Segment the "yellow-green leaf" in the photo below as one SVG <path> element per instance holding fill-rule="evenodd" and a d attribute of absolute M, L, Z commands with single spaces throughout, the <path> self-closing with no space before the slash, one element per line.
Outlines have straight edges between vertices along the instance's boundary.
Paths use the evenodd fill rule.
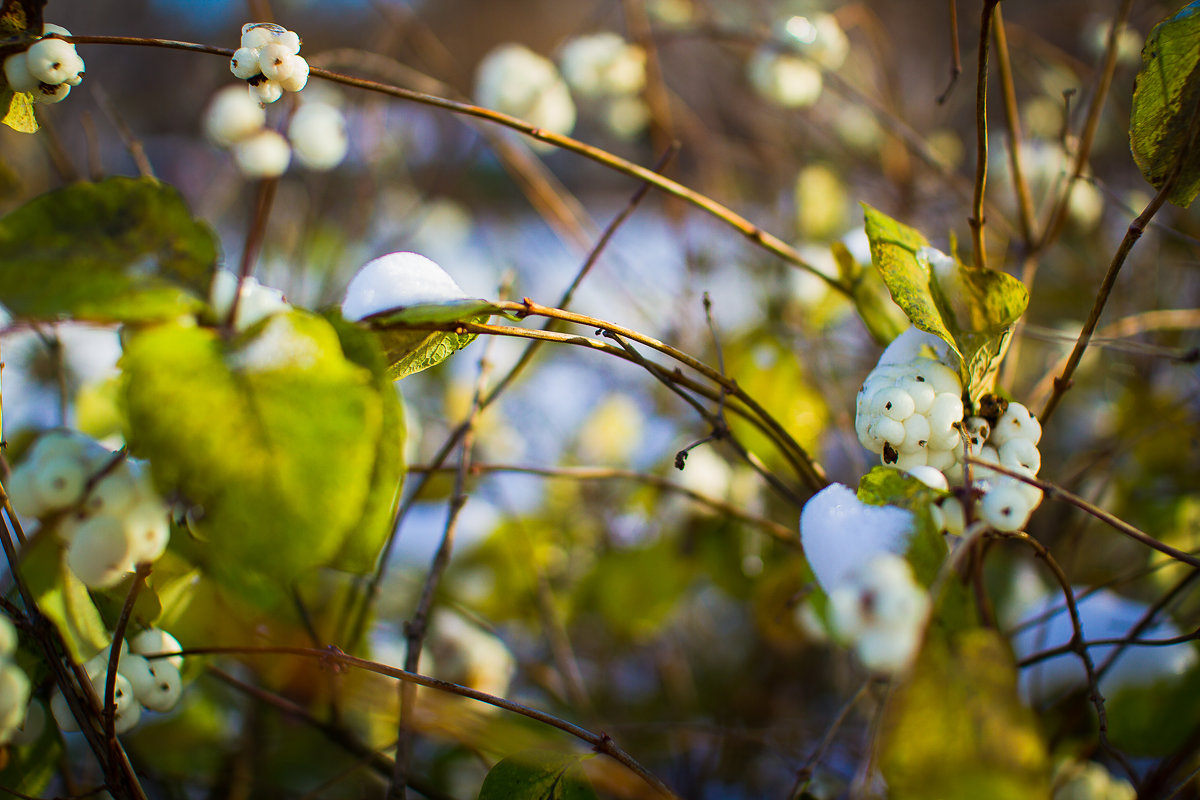
<path fill-rule="evenodd" d="M 39 127 L 33 111 L 32 94 L 24 92 L 13 92 L 6 90 L 0 97 L 0 105 L 7 104 L 7 110 L 4 117 L 0 122 L 16 131 L 26 133 L 35 133 Z"/>
<path fill-rule="evenodd" d="M 1196 0 L 1156 26 L 1151 32 L 1142 51 L 1142 67 L 1136 79 L 1131 112 L 1130 141 L 1133 156 L 1147 181 L 1160 189 L 1175 171 L 1180 170 L 1168 197 L 1171 202 L 1182 207 L 1188 207 L 1200 191 L 1200 147 L 1195 143 L 1200 133 L 1200 0 Z"/>

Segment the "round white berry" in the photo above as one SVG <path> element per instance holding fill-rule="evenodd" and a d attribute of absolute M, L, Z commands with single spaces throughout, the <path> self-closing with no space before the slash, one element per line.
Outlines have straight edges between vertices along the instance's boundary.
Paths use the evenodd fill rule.
<path fill-rule="evenodd" d="M 747 63 L 747 74 L 751 84 L 761 96 L 785 108 L 802 108 L 812 106 L 820 96 L 823 86 L 822 74 L 817 67 L 804 59 L 776 52 L 764 46 L 756 51 Z"/>
<path fill-rule="evenodd" d="M 942 512 L 942 521 L 946 532 L 955 535 L 961 535 L 965 528 L 965 513 L 961 502 L 957 497 L 951 496 L 944 499 L 939 506 Z"/>
<path fill-rule="evenodd" d="M 944 438 L 949 433 L 954 432 L 953 426 L 963 419 L 964 411 L 961 397 L 954 393 L 948 392 L 941 392 L 936 395 L 929 409 L 927 416 L 933 433 Z"/>
<path fill-rule="evenodd" d="M 920 481 L 928 487 L 945 491 L 949 489 L 948 483 L 946 477 L 940 470 L 935 467 L 926 465 L 913 467 L 908 470 L 909 474 Z"/>
<path fill-rule="evenodd" d="M 911 452 L 902 450 L 898 452 L 894 461 L 888 461 L 888 456 L 885 452 L 881 457 L 881 462 L 885 464 L 890 464 L 902 470 L 909 470 L 915 467 L 927 465 L 928 461 L 927 453 L 924 449 L 919 449 Z"/>
<path fill-rule="evenodd" d="M 77 460 L 64 457 L 37 462 L 32 477 L 32 489 L 40 505 L 47 510 L 59 510 L 75 504 L 82 498 L 88 475 L 84 465 Z"/>
<path fill-rule="evenodd" d="M 317 170 L 328 170 L 338 165 L 346 157 L 348 146 L 345 119 L 340 110 L 324 103 L 312 102 L 301 105 L 294 115 L 288 128 L 288 136 L 298 160 L 307 168 Z"/>
<path fill-rule="evenodd" d="M 998 452 L 1001 465 L 1011 469 L 1018 467 L 1024 467 L 1036 475 L 1040 468 L 1041 462 L 1040 453 L 1037 447 L 1032 441 L 1022 438 L 1012 438 L 1000 445 Z"/>
<path fill-rule="evenodd" d="M 51 104 L 55 104 L 60 102 L 68 96 L 73 85 L 67 82 L 57 84 L 53 85 L 45 83 L 40 83 L 36 89 L 32 92 L 32 99 L 34 103 Z"/>
<path fill-rule="evenodd" d="M 30 702 L 24 712 L 24 719 L 20 721 L 12 732 L 11 741 L 13 745 L 22 746 L 32 744 L 40 738 L 45 728 L 46 720 L 46 713 L 44 705 L 36 699 Z"/>
<path fill-rule="evenodd" d="M 128 679 L 118 672 L 114 681 L 113 703 L 115 707 L 114 722 L 114 728 L 117 733 L 124 733 L 133 728 L 140 720 L 142 707 L 134 695 L 132 687 Z M 106 698 L 106 674 L 102 672 L 92 678 L 92 683 L 97 695 L 103 704 Z"/>
<path fill-rule="evenodd" d="M 882 416 L 875 419 L 868 427 L 868 433 L 871 439 L 881 441 L 889 444 L 894 448 L 898 448 L 905 440 L 905 429 L 903 423 L 889 417 Z"/>
<path fill-rule="evenodd" d="M 138 655 L 149 656 L 180 651 L 182 648 L 178 640 L 168 632 L 157 628 L 149 628 L 129 640 L 130 651 Z M 175 655 L 163 659 L 177 668 L 182 670 L 183 660 L 183 655 Z M 152 662 L 159 659 L 150 659 Z"/>
<path fill-rule="evenodd" d="M 994 443 L 998 446 L 1014 438 L 1024 438 L 1036 445 L 1040 440 L 1042 431 L 1040 423 L 1037 419 L 1024 405 L 1014 402 L 1010 402 L 1006 410 L 998 421 L 992 434 Z"/>
<path fill-rule="evenodd" d="M 953 467 L 956 461 L 956 457 L 955 451 L 948 449 L 934 447 L 932 441 L 930 446 L 926 448 L 927 458 L 926 463 L 931 467 L 943 472 Z"/>
<path fill-rule="evenodd" d="M 263 47 L 258 53 L 259 69 L 267 79 L 278 81 L 289 76 L 294 68 L 292 60 L 293 55 L 284 45 L 272 43 Z"/>
<path fill-rule="evenodd" d="M 276 24 L 270 23 L 248 23 L 243 25 L 240 43 L 242 47 L 256 49 L 261 48 L 277 40 L 282 34 L 286 33 L 286 29 Z"/>
<path fill-rule="evenodd" d="M 250 81 L 248 87 L 250 97 L 264 105 L 268 105 L 277 101 L 283 95 L 283 87 L 276 81 L 272 81 L 260 75 Z"/>
<path fill-rule="evenodd" d="M 287 169 L 291 156 L 291 150 L 285 138 L 273 130 L 264 129 L 250 137 L 235 143 L 231 149 L 241 173 L 249 177 L 265 178 L 281 176 Z"/>
<path fill-rule="evenodd" d="M 130 559 L 136 563 L 156 560 L 164 553 L 170 537 L 170 531 L 167 509 L 158 500 L 149 500 L 140 503 L 126 513 L 123 519 L 130 545 Z"/>
<path fill-rule="evenodd" d="M 1008 483 L 999 483 L 984 494 L 978 506 L 981 519 L 998 531 L 1013 532 L 1023 530 L 1033 509 L 1026 497 L 1020 490 Z"/>
<path fill-rule="evenodd" d="M 19 52 L 7 57 L 4 61 L 3 67 L 5 76 L 10 88 L 17 92 L 33 92 L 38 86 L 40 82 L 29 70 L 25 52 Z"/>
<path fill-rule="evenodd" d="M 179 669 L 167 660 L 157 660 L 147 662 L 153 679 L 149 689 L 144 693 L 138 696 L 138 700 L 150 710 L 162 712 L 170 711 L 177 703 L 182 692 L 182 681 Z"/>
<path fill-rule="evenodd" d="M 919 358 L 914 361 L 915 375 L 922 381 L 930 384 L 937 393 L 951 393 L 957 395 L 962 395 L 962 385 L 958 375 L 954 370 L 937 360 L 928 358 Z"/>
<path fill-rule="evenodd" d="M 967 441 L 972 451 L 977 451 L 988 440 L 990 433 L 990 426 L 985 418 L 977 416 L 972 416 L 963 420 L 962 428 L 967 435 Z"/>
<path fill-rule="evenodd" d="M 7 491 L 14 508 L 21 516 L 31 518 L 41 517 L 48 510 L 43 504 L 33 487 L 34 468 L 32 464 L 27 462 L 14 469 L 7 487 Z"/>
<path fill-rule="evenodd" d="M 901 452 L 914 453 L 927 449 L 931 433 L 930 425 L 926 417 L 920 414 L 913 414 L 904 420 L 905 435 Z"/>
<path fill-rule="evenodd" d="M 69 30 L 62 26 L 50 23 L 43 23 L 43 36 L 54 34 L 68 37 L 72 35 Z"/>
<path fill-rule="evenodd" d="M 904 384 L 904 388 L 913 400 L 915 413 L 927 414 L 930 410 L 937 393 L 933 386 L 928 382 L 913 379 Z"/>
<path fill-rule="evenodd" d="M 610 31 L 575 38 L 563 48 L 561 59 L 563 76 L 575 91 L 587 97 L 610 94 L 631 94 L 641 91 L 645 83 L 645 71 L 646 55 L 642 48 L 628 43 L 618 34 Z"/>
<path fill-rule="evenodd" d="M 53 716 L 60 730 L 64 732 L 76 732 L 80 730 L 77 722 L 61 690 L 56 689 L 51 697 L 50 708 Z"/>
<path fill-rule="evenodd" d="M 130 652 L 119 659 L 118 671 L 129 683 L 136 699 L 145 705 L 144 696 L 152 693 L 155 689 L 155 678 L 149 661 L 142 656 Z"/>
<path fill-rule="evenodd" d="M 913 400 L 903 389 L 893 386 L 875 396 L 874 402 L 879 408 L 882 414 L 894 420 L 904 421 L 913 414 L 915 407 Z"/>
<path fill-rule="evenodd" d="M 297 55 L 290 56 L 291 64 L 287 77 L 280 79 L 280 85 L 285 91 L 298 92 L 304 89 L 307 84 L 310 73 L 310 66 L 305 59 Z"/>
<path fill-rule="evenodd" d="M 286 30 L 277 35 L 274 42 L 285 46 L 292 55 L 298 54 L 301 48 L 301 40 L 299 36 L 295 31 Z"/>
<path fill-rule="evenodd" d="M 7 740 L 23 720 L 29 703 L 30 691 L 30 683 L 25 673 L 16 664 L 9 662 L 0 664 L 0 742 Z"/>
<path fill-rule="evenodd" d="M 83 61 L 78 55 L 73 44 L 58 38 L 40 39 L 29 47 L 26 53 L 27 70 L 40 82 L 53 85 L 63 83 L 66 79 L 83 71 Z"/>
<path fill-rule="evenodd" d="M 233 75 L 242 80 L 247 80 L 261 73 L 259 63 L 258 50 L 246 47 L 236 50 L 230 61 L 230 69 Z"/>
<path fill-rule="evenodd" d="M 240 85 L 231 85 L 219 91 L 209 103 L 204 116 L 204 125 L 206 134 L 213 143 L 226 148 L 235 142 L 252 135 L 263 127 L 266 121 L 266 112 L 258 101 L 250 96 Z"/>
<path fill-rule="evenodd" d="M 534 126 L 554 133 L 565 134 L 572 130 L 576 121 L 576 110 L 567 85 L 551 61 L 521 45 L 509 43 L 495 48 L 479 64 L 476 75 L 475 96 L 478 103 L 522 119 Z"/>
<path fill-rule="evenodd" d="M 137 481 L 123 463 L 112 470 L 96 483 L 83 502 L 81 510 L 85 516 L 93 516 L 101 514 L 120 516 L 131 508 L 135 503 L 138 493 Z"/>
<path fill-rule="evenodd" d="M 130 542 L 123 524 L 118 518 L 107 516 L 96 516 L 79 524 L 67 549 L 67 564 L 85 585 L 92 588 L 107 588 L 119 582 L 132 567 Z"/>

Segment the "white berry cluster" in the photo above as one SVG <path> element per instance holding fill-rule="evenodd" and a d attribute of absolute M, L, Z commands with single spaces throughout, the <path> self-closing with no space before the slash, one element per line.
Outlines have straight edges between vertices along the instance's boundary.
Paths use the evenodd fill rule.
<path fill-rule="evenodd" d="M 17 632 L 10 620 L 5 615 L 0 615 L 0 745 L 9 742 L 25 722 L 30 698 L 30 683 L 27 676 L 12 660 L 17 644 Z"/>
<path fill-rule="evenodd" d="M 614 135 L 629 140 L 638 135 L 645 129 L 650 117 L 649 110 L 641 95 L 646 83 L 646 52 L 641 46 L 628 42 L 616 32 L 606 31 L 577 37 L 566 44 L 561 51 L 560 61 L 563 76 L 574 92 L 582 98 L 599 102 L 604 124 Z"/>
<path fill-rule="evenodd" d="M 882 551 L 829 593 L 830 619 L 835 635 L 846 644 L 852 645 L 863 664 L 872 671 L 891 674 L 906 668 L 919 648 L 930 606 L 928 595 L 915 580 L 908 562 L 901 556 Z"/>
<path fill-rule="evenodd" d="M 284 91 L 299 92 L 306 86 L 310 70 L 307 61 L 299 55 L 301 41 L 298 34 L 273 23 L 248 23 L 242 27 L 241 46 L 234 54 L 230 63 L 231 73 L 249 83 L 251 96 L 264 105 L 273 103 L 281 97 Z"/>
<path fill-rule="evenodd" d="M 810 16 L 792 16 L 777 26 L 778 41 L 787 46 L 787 50 L 765 45 L 755 50 L 747 64 L 747 75 L 753 87 L 765 98 L 785 108 L 801 108 L 813 105 L 819 97 L 823 88 L 822 69 L 837 70 L 844 62 L 849 52 L 849 42 L 837 21 L 831 14 L 820 13 Z"/>
<path fill-rule="evenodd" d="M 1083 762 L 1066 762 L 1055 769 L 1053 800 L 1135 800 L 1137 793 L 1132 784 L 1126 779 L 1115 777 L 1102 765 L 1092 761 Z"/>
<path fill-rule="evenodd" d="M 997 401 L 999 415 L 994 428 L 985 416 L 966 416 L 962 398 L 962 384 L 957 374 L 938 359 L 921 354 L 922 347 L 931 346 L 940 353 L 936 338 L 910 328 L 890 346 L 865 381 L 856 399 L 856 431 L 861 445 L 881 456 L 881 462 L 912 472 L 934 488 L 964 487 L 966 483 L 965 455 L 1032 477 L 1040 470 L 1040 423 L 1021 403 Z M 971 487 L 980 497 L 977 509 L 981 519 L 998 531 L 1022 530 L 1043 496 L 1035 486 L 976 464 L 970 469 Z M 965 525 L 961 500 L 949 496 L 935 510 L 944 529 L 960 535 Z M 926 466 L 945 475 L 943 480 L 921 473 Z"/>
<path fill-rule="evenodd" d="M 474 96 L 477 103 L 523 120 L 534 126 L 557 134 L 568 134 L 575 127 L 576 109 L 567 84 L 553 62 L 520 44 L 505 43 L 492 50 L 480 63 L 477 69 Z M 542 143 L 534 143 L 535 148 L 542 149 L 548 147 Z"/>
<path fill-rule="evenodd" d="M 43 27 L 43 36 L 26 50 L 7 57 L 2 65 L 9 86 L 13 91 L 30 93 L 35 103 L 58 103 L 69 94 L 71 88 L 80 84 L 85 70 L 84 60 L 78 55 L 74 44 L 58 38 L 45 38 L 51 34 L 70 36 L 70 31 L 60 26 L 47 23 Z"/>
<path fill-rule="evenodd" d="M 170 634 L 160 629 L 151 628 L 121 643 L 113 694 L 115 731 L 122 734 L 137 725 L 144 710 L 167 712 L 175 707 L 182 693 L 181 669 L 184 659 L 179 655 L 162 658 L 146 658 L 162 653 L 180 651 L 179 642 Z M 110 652 L 107 647 L 83 664 L 98 698 L 104 701 Z M 60 690 L 51 697 L 51 711 L 60 729 L 65 732 L 76 732 L 80 728 Z"/>
<path fill-rule="evenodd" d="M 15 508 L 20 514 L 42 519 L 57 518 L 56 532 L 66 548 L 66 563 L 84 584 L 95 589 L 116 585 L 138 563 L 156 561 L 164 552 L 170 536 L 167 506 L 153 488 L 145 464 L 125 457 L 113 462 L 117 456 L 92 439 L 73 431 L 52 431 L 40 436 L 26 459 L 12 473 L 9 490 Z"/>

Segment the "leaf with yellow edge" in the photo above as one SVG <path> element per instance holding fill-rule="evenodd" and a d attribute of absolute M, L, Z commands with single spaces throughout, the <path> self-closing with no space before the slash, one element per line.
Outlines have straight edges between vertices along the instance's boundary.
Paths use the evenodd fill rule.
<path fill-rule="evenodd" d="M 26 133 L 35 133 L 39 127 L 33 111 L 32 94 L 24 92 L 16 92 L 9 95 L 7 112 L 1 122 L 16 131 Z M 11 90 L 5 90 L 5 94 L 9 94 Z"/>

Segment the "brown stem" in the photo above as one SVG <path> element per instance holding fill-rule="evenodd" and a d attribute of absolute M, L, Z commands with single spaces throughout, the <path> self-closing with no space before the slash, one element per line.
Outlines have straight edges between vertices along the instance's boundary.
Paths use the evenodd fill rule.
<path fill-rule="evenodd" d="M 949 18 L 949 26 L 952 54 L 952 62 L 950 78 L 947 87 L 937 99 L 938 105 L 943 105 L 949 96 L 963 70 L 961 60 L 961 52 L 958 29 L 958 19 L 957 0 L 948 0 Z"/>
<path fill-rule="evenodd" d="M 104 696 L 103 715 L 106 739 L 109 751 L 111 768 L 115 768 L 119 758 L 117 735 L 115 729 L 115 689 L 122 642 L 137 597 L 151 569 L 149 561 L 137 564 L 133 580 L 120 613 L 109 650 Z"/>
<path fill-rule="evenodd" d="M 975 267 L 986 268 L 987 261 L 984 237 L 984 201 L 987 173 L 988 145 L 987 114 L 987 71 L 991 36 L 990 31 L 993 14 L 1000 0 L 984 0 L 981 21 L 977 73 L 976 114 L 977 154 L 974 188 L 972 217 L 968 220 L 972 234 Z"/>

